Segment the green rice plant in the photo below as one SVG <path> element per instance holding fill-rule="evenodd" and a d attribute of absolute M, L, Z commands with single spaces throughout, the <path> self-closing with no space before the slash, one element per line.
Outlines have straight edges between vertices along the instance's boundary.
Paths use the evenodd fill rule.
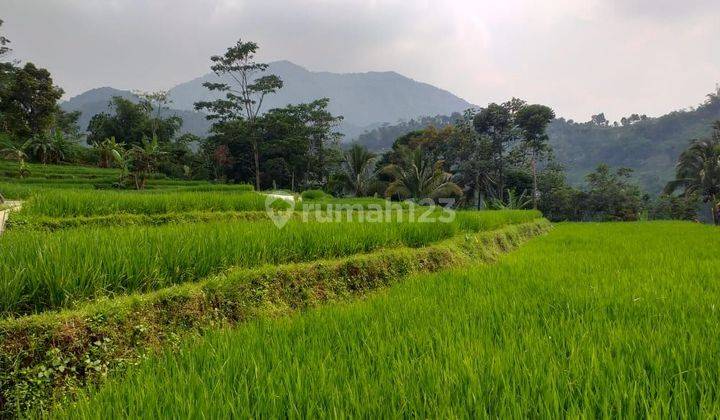
<path fill-rule="evenodd" d="M 57 418 L 104 418 L 122 413 L 126 417 L 283 417 L 291 413 L 301 417 L 542 418 L 716 418 L 720 413 L 720 358 L 716 357 L 720 342 L 720 259 L 716 258 L 720 243 L 717 227 L 675 222 L 618 224 L 561 224 L 549 235 L 532 241 L 495 265 L 418 276 L 362 301 L 330 305 L 295 317 L 260 320 L 233 330 L 219 331 L 147 360 L 130 374 L 118 377 L 80 402 L 52 415 Z"/>
<path fill-rule="evenodd" d="M 281 230 L 270 221 L 244 222 L 218 222 L 191 224 L 174 224 L 155 227 L 79 228 L 50 233 L 33 231 L 10 230 L 0 237 L 0 254 L 4 258 L 0 270 L 0 314 L 21 314 L 74 305 L 76 301 L 133 291 L 148 291 L 183 282 L 196 280 L 232 266 L 245 267 L 315 260 L 367 252 L 383 247 L 406 246 L 420 246 L 451 237 L 461 232 L 462 222 L 444 223 L 365 223 L 355 222 L 333 223 L 305 222 L 293 219 Z M 539 216 L 536 212 L 520 212 L 502 213 L 480 212 L 468 213 L 457 219 L 486 218 L 487 222 L 473 226 L 488 228 L 534 220 Z"/>
<path fill-rule="evenodd" d="M 154 192 L 150 191 L 120 191 L 104 190 L 98 191 L 46 190 L 32 196 L 24 205 L 23 211 L 29 214 L 59 217 L 94 216 L 120 213 L 143 214 L 155 214 L 198 210 L 217 211 L 231 211 L 264 210 L 266 196 L 241 189 L 229 189 L 225 191 L 177 191 L 171 190 Z M 282 206 L 282 202 L 275 205 Z"/>
<path fill-rule="evenodd" d="M 539 219 L 532 222 L 508 226 L 490 231 L 458 236 L 421 248 L 399 247 L 336 259 L 245 269 L 228 270 L 220 275 L 152 292 L 99 301 L 74 309 L 0 321 L 0 417 L 45 409 L 57 401 L 65 400 L 81 387 L 93 386 L 142 359 L 149 349 L 177 343 L 178 338 L 207 330 L 227 327 L 265 316 L 275 317 L 322 304 L 363 295 L 403 280 L 410 273 L 429 272 L 481 262 L 492 263 L 505 253 L 515 249 L 527 240 L 548 230 L 551 226 L 545 219 Z"/>
<path fill-rule="evenodd" d="M 93 177 L 98 178 L 118 176 L 120 173 L 120 169 L 106 168 L 101 168 L 89 166 L 65 165 L 55 165 L 49 164 L 45 165 L 37 163 L 28 163 L 27 166 L 31 176 L 36 177 L 54 178 L 61 177 Z M 0 174 L 9 174 L 6 176 L 15 176 L 17 166 L 17 162 L 4 160 L 0 160 Z"/>

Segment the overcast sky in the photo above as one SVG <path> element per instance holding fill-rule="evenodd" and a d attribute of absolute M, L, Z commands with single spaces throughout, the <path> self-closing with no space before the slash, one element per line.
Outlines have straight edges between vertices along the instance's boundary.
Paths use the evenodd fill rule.
<path fill-rule="evenodd" d="M 559 115 L 584 121 L 601 110 L 612 120 L 634 112 L 654 116 L 699 103 L 720 81 L 720 5 L 717 0 L 465 0 L 451 1 L 373 0 L 1 0 L 0 17 L 6 21 L 2 31 L 11 39 L 15 59 L 34 62 L 49 69 L 68 97 L 98 86 L 111 86 L 122 89 L 165 89 L 208 72 L 209 55 L 221 53 L 239 38 L 256 41 L 261 46 L 260 58 L 267 61 L 286 59 L 312 70 L 354 72 L 394 70 L 413 79 L 436 85 L 480 106 L 514 96 L 552 106 Z"/>

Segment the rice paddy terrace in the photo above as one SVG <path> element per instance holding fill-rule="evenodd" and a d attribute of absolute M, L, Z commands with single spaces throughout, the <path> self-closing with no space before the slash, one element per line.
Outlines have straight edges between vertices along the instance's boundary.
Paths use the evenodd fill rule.
<path fill-rule="evenodd" d="M 332 212 L 335 205 L 350 205 L 341 218 L 309 213 L 298 205 L 273 200 L 247 186 L 152 178 L 144 192 L 111 189 L 115 169 L 33 165 L 30 178 L 16 179 L 9 162 L 0 162 L 0 191 L 6 199 L 22 201 L 22 207 L 10 213 L 6 230 L 0 237 L 0 405 L 2 416 L 43 416 L 67 418 L 149 417 L 396 417 L 717 416 L 720 412 L 717 349 L 720 344 L 718 229 L 686 223 L 562 224 L 553 227 L 536 211 L 459 211 L 443 222 L 443 211 L 419 209 L 430 222 L 407 216 L 414 209 L 396 204 L 389 219 L 375 220 L 387 212 L 383 199 L 341 199 L 307 196 L 302 202 Z M 289 216 L 281 229 L 266 211 L 268 206 Z"/>

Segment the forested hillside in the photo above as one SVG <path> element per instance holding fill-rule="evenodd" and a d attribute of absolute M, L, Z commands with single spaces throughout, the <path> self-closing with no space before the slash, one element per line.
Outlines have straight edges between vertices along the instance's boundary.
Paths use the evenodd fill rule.
<path fill-rule="evenodd" d="M 673 176 L 675 163 L 679 155 L 687 146 L 690 140 L 710 135 L 714 121 L 720 119 L 720 97 L 717 92 L 709 95 L 706 101 L 696 108 L 678 111 L 656 118 L 625 119 L 624 124 L 612 124 L 601 118 L 594 118 L 591 122 L 579 123 L 561 118 L 554 120 L 548 128 L 551 146 L 558 161 L 566 168 L 569 181 L 574 184 L 580 184 L 586 174 L 592 171 L 602 162 L 614 167 L 627 167 L 634 170 L 634 176 L 648 193 L 658 193 Z M 358 142 L 376 150 L 389 149 L 397 137 L 430 125 L 438 127 L 451 124 L 460 114 L 454 116 L 438 116 L 430 118 L 415 119 L 394 125 L 386 125 L 364 133 L 357 138 Z"/>

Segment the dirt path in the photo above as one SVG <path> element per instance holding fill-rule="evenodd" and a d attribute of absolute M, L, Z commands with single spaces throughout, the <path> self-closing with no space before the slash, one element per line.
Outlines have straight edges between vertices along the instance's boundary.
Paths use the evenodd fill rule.
<path fill-rule="evenodd" d="M 20 210 L 22 206 L 22 202 L 18 201 L 5 201 L 2 207 L 8 207 L 4 210 L 0 210 L 0 236 L 4 231 L 6 222 L 8 218 L 11 211 L 16 211 Z"/>

